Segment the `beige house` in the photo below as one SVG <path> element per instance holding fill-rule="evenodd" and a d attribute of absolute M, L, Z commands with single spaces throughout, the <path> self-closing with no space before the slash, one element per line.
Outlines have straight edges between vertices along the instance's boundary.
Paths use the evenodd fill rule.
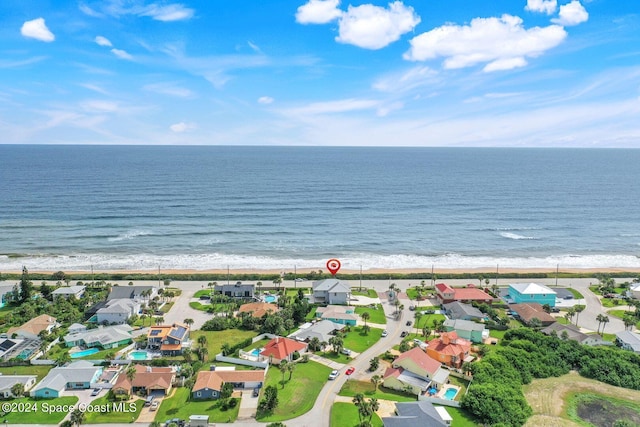
<path fill-rule="evenodd" d="M 9 328 L 6 334 L 6 338 L 11 338 L 15 333 L 18 338 L 33 339 L 37 339 L 42 331 L 51 332 L 52 329 L 58 325 L 55 317 L 43 314 L 27 321 L 21 326 Z"/>
<path fill-rule="evenodd" d="M 410 389 L 412 394 L 419 395 L 426 392 L 430 388 L 440 389 L 447 382 L 449 375 L 449 371 L 441 367 L 441 363 L 427 355 L 419 346 L 403 353 L 394 360 L 391 367 L 386 370 L 383 376 L 383 385 L 388 388 L 404 391 Z"/>

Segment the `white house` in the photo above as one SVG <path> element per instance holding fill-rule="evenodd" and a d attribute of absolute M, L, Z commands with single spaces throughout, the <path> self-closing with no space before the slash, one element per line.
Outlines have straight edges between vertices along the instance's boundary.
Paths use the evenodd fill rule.
<path fill-rule="evenodd" d="M 105 306 L 97 310 L 95 321 L 99 324 L 124 324 L 133 315 L 138 313 L 140 309 L 140 303 L 134 299 L 123 298 L 121 299 L 117 299 L 109 300 Z"/>
<path fill-rule="evenodd" d="M 20 383 L 24 385 L 24 391 L 28 391 L 30 389 L 35 385 L 36 381 L 36 375 L 0 375 L 0 397 L 6 399 L 20 396 L 14 396 L 11 390 L 15 384 Z"/>
<path fill-rule="evenodd" d="M 333 278 L 331 279 L 326 279 L 319 281 L 313 282 L 312 286 L 313 290 L 313 299 L 315 303 L 328 304 L 347 304 L 349 301 L 351 293 L 349 285 L 345 282 Z"/>
<path fill-rule="evenodd" d="M 79 300 L 84 294 L 85 290 L 85 286 L 65 286 L 67 287 L 62 287 L 55 289 L 52 293 L 52 297 L 62 297 L 67 299 L 73 297 Z"/>
<path fill-rule="evenodd" d="M 640 299 L 640 283 L 635 283 L 631 285 L 628 292 L 628 293 L 630 297 L 636 299 Z"/>

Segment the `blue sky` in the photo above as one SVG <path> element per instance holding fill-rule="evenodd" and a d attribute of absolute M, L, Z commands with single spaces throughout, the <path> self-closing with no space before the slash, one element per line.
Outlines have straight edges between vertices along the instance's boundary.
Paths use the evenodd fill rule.
<path fill-rule="evenodd" d="M 640 9 L 636 1 L 604 0 L 407 0 L 394 2 L 317 0 L 151 2 L 142 0 L 24 1 L 0 1 L 0 143 L 276 145 L 640 147 Z"/>

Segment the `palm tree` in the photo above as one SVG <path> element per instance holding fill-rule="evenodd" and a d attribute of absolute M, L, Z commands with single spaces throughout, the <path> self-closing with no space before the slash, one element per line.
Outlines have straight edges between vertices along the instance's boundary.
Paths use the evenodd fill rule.
<path fill-rule="evenodd" d="M 383 380 L 381 376 L 379 375 L 374 375 L 371 377 L 371 381 L 375 388 L 376 393 L 378 390 L 379 385 L 382 384 Z"/>
<path fill-rule="evenodd" d="M 200 347 L 198 350 L 201 360 L 201 362 L 205 362 L 208 355 L 208 351 L 207 347 Z"/>
<path fill-rule="evenodd" d="M 261 292 L 261 289 L 263 285 L 263 282 L 262 281 L 258 281 L 256 284 L 256 286 L 258 289 L 258 294 L 262 293 Z"/>
<path fill-rule="evenodd" d="M 135 379 L 137 372 L 135 367 L 133 366 L 129 366 L 126 371 L 125 374 L 128 380 L 131 382 Z"/>
<path fill-rule="evenodd" d="M 416 311 L 414 315 L 415 319 L 415 325 L 416 331 L 419 331 L 419 326 L 421 318 L 423 315 L 423 313 Z M 416 332 L 417 335 L 420 332 Z"/>
<path fill-rule="evenodd" d="M 297 363 L 288 363 L 286 366 L 289 373 L 289 381 L 291 380 L 293 371 L 295 370 L 296 364 Z"/>
<path fill-rule="evenodd" d="M 207 345 L 208 341 L 206 336 L 205 335 L 201 335 L 197 337 L 197 342 L 200 347 L 204 347 Z"/>
<path fill-rule="evenodd" d="M 10 390 L 14 397 L 20 397 L 24 394 L 25 388 L 25 387 L 23 383 L 18 382 L 13 385 Z"/>
<path fill-rule="evenodd" d="M 190 332 L 191 327 L 194 323 L 194 320 L 191 318 L 185 318 L 183 322 L 189 329 Z"/>
<path fill-rule="evenodd" d="M 309 342 L 309 349 L 313 351 L 316 351 L 320 349 L 321 347 L 321 343 L 319 338 L 317 337 L 313 337 Z"/>
<path fill-rule="evenodd" d="M 371 319 L 370 318 L 370 314 L 366 311 L 361 314 L 361 317 L 365 324 L 365 327 L 367 324 L 367 320 Z"/>
<path fill-rule="evenodd" d="M 602 338 L 604 334 L 604 328 L 605 330 L 606 325 L 610 320 L 608 316 L 604 315 L 602 319 L 602 329 L 601 334 Z"/>
<path fill-rule="evenodd" d="M 626 312 L 623 317 L 623 321 L 625 326 L 625 330 L 632 329 L 632 326 L 636 324 L 636 319 L 634 315 L 630 312 Z"/>
<path fill-rule="evenodd" d="M 76 409 L 71 413 L 70 417 L 70 421 L 74 424 L 72 425 L 80 426 L 84 420 L 85 418 L 85 412 L 78 409 Z"/>
<path fill-rule="evenodd" d="M 586 307 L 583 305 L 575 305 L 573 308 L 575 312 L 576 316 L 576 326 L 578 326 L 579 315 Z"/>
<path fill-rule="evenodd" d="M 373 397 L 370 399 L 369 400 L 369 405 L 371 412 L 369 416 L 369 421 L 371 421 L 373 415 L 378 409 L 379 411 L 380 405 L 378 401 L 377 398 Z"/>
<path fill-rule="evenodd" d="M 598 320 L 598 325 L 597 332 L 599 335 L 600 331 L 600 328 L 603 322 L 603 320 L 605 316 L 602 314 L 598 314 L 596 317 L 597 322 Z"/>
<path fill-rule="evenodd" d="M 271 282 L 276 286 L 277 286 L 278 292 L 280 291 L 280 284 L 282 283 L 282 279 L 283 278 L 279 277 L 275 279 Z"/>
<path fill-rule="evenodd" d="M 285 360 L 281 360 L 280 364 L 279 365 L 279 370 L 280 370 L 282 374 L 282 378 L 281 385 L 282 383 L 282 388 L 284 388 L 285 382 L 285 373 L 286 373 L 288 369 L 287 364 L 288 366 L 288 362 Z"/>
<path fill-rule="evenodd" d="M 427 324 L 425 322 L 425 324 L 422 329 L 422 333 L 425 339 L 431 335 L 431 330 Z"/>
<path fill-rule="evenodd" d="M 192 360 L 192 353 L 191 349 L 187 348 L 185 348 L 182 353 L 183 356 L 186 363 L 190 363 Z"/>

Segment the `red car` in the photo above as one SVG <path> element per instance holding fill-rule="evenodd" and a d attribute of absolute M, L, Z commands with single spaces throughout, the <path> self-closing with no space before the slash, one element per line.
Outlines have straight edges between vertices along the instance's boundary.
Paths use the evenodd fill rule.
<path fill-rule="evenodd" d="M 346 375 L 352 375 L 355 370 L 355 368 L 353 367 L 349 367 L 345 372 Z"/>

